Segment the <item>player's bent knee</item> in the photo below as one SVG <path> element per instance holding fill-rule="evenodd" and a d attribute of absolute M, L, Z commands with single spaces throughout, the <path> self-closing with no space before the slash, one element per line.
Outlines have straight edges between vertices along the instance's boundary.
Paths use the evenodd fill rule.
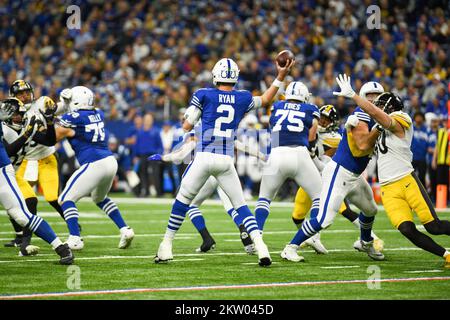
<path fill-rule="evenodd" d="M 27 215 L 18 208 L 13 208 L 8 210 L 8 215 L 18 224 L 23 227 L 27 226 L 30 220 L 31 219 L 27 217 Z"/>
<path fill-rule="evenodd" d="M 433 235 L 440 235 L 445 233 L 444 226 L 440 220 L 435 220 L 428 223 L 424 224 L 424 226 L 427 232 Z"/>
<path fill-rule="evenodd" d="M 417 231 L 416 227 L 414 223 L 410 221 L 403 221 L 398 227 L 398 229 L 405 237 L 410 238 L 414 236 L 414 235 Z"/>

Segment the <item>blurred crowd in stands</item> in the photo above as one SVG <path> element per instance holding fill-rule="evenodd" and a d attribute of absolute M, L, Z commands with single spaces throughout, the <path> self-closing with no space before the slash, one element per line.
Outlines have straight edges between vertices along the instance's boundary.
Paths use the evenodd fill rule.
<path fill-rule="evenodd" d="M 32 83 L 36 97 L 47 95 L 57 100 L 62 88 L 83 84 L 95 92 L 97 105 L 104 110 L 108 119 L 107 127 L 113 136 L 110 143 L 120 161 L 122 181 L 131 170 L 139 175 L 139 184 L 131 188 L 137 196 L 174 192 L 183 168 L 144 160 L 151 153 L 168 153 L 182 135 L 179 124 L 180 110 L 188 105 L 191 94 L 198 88 L 212 86 L 211 68 L 220 57 L 230 57 L 236 60 L 241 70 L 237 88 L 250 90 L 256 94 L 263 92 L 273 80 L 275 73 L 274 58 L 278 52 L 287 48 L 294 52 L 297 63 L 289 78 L 304 82 L 313 96 L 312 102 L 318 105 L 335 104 L 343 123 L 354 107 L 349 99 L 337 98 L 331 94 L 336 88 L 335 75 L 344 72 L 350 75 L 357 91 L 365 81 L 377 81 L 403 99 L 407 112 L 414 118 L 416 130 L 413 148 L 415 166 L 428 185 L 433 182 L 431 165 L 437 128 L 444 126 L 447 120 L 448 82 L 450 70 L 449 30 L 450 24 L 450 2 L 445 0 L 416 0 L 382 1 L 362 0 L 332 1 L 311 0 L 299 1 L 238 0 L 222 1 L 174 0 L 144 1 L 57 0 L 27 1 L 0 0 L 0 40 L 2 47 L 0 58 L 0 99 L 6 98 L 9 84 L 20 77 Z M 79 5 L 81 14 L 81 29 L 70 29 L 65 25 L 70 15 L 65 11 L 69 5 Z M 368 29 L 366 9 L 373 4 L 378 5 L 381 13 L 379 29 Z M 61 145 L 61 165 L 62 172 L 70 172 L 75 164 L 72 155 Z M 242 179 L 250 191 L 257 177 L 245 172 Z M 256 123 L 256 129 L 264 126 Z"/>

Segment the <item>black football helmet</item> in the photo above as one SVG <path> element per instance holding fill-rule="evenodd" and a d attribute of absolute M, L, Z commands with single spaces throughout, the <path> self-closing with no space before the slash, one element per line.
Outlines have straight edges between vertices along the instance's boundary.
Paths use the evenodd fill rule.
<path fill-rule="evenodd" d="M 33 88 L 30 83 L 24 80 L 18 79 L 20 80 L 15 80 L 9 89 L 9 95 L 12 97 L 16 97 L 16 96 L 19 92 L 26 91 L 30 91 L 32 96 L 32 102 L 34 99 L 34 92 Z"/>
<path fill-rule="evenodd" d="M 327 131 L 332 131 L 337 129 L 339 125 L 339 118 L 338 113 L 336 109 L 333 105 L 329 104 L 330 105 L 325 105 L 321 106 L 319 110 L 320 112 L 320 117 L 324 116 L 328 118 L 331 122 L 326 128 L 320 128 L 322 132 Z"/>
<path fill-rule="evenodd" d="M 400 97 L 395 94 L 391 92 L 385 92 L 381 94 L 373 101 L 373 104 L 380 108 L 385 112 L 389 114 L 396 111 L 401 111 L 404 107 L 403 103 L 400 98 Z"/>

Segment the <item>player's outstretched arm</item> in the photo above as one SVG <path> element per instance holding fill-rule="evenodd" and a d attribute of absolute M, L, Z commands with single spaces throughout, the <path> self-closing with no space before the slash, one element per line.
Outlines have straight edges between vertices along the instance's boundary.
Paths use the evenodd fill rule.
<path fill-rule="evenodd" d="M 195 149 L 196 145 L 196 143 L 195 139 L 191 139 L 183 144 L 180 148 L 170 153 L 163 155 L 157 154 L 151 155 L 148 159 L 148 160 L 153 161 L 174 162 L 175 164 L 179 164 Z"/>
<path fill-rule="evenodd" d="M 285 67 L 280 67 L 277 61 L 276 62 L 278 73 L 277 77 L 268 89 L 260 96 L 255 96 L 254 98 L 255 104 L 255 108 L 268 106 L 273 99 L 277 93 L 279 88 L 292 67 L 295 63 L 295 60 L 287 60 Z"/>
<path fill-rule="evenodd" d="M 57 126 L 55 127 L 56 141 L 60 141 L 64 139 L 65 138 L 71 138 L 75 136 L 75 131 L 72 129 L 61 126 Z"/>
<path fill-rule="evenodd" d="M 262 152 L 259 150 L 258 146 L 254 146 L 245 144 L 242 142 L 238 140 L 235 140 L 235 146 L 236 150 L 247 153 L 250 155 L 255 157 L 261 160 L 265 161 L 267 160 L 267 156 Z"/>
<path fill-rule="evenodd" d="M 348 98 L 352 98 L 359 107 L 360 107 L 380 125 L 385 129 L 389 130 L 395 133 L 404 131 L 401 125 L 382 110 L 369 101 L 356 94 L 351 85 L 350 77 L 345 74 L 340 74 L 336 79 L 337 82 L 341 90 L 340 92 L 333 92 L 334 95 L 343 96 Z"/>

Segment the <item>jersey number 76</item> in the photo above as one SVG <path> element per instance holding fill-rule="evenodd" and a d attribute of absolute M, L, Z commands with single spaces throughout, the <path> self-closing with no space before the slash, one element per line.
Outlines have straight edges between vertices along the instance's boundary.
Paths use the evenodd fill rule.
<path fill-rule="evenodd" d="M 94 131 L 93 137 L 92 138 L 92 142 L 103 141 L 105 140 L 105 135 L 104 124 L 103 122 L 100 122 L 96 123 L 92 123 L 85 126 L 85 131 L 88 132 Z"/>

